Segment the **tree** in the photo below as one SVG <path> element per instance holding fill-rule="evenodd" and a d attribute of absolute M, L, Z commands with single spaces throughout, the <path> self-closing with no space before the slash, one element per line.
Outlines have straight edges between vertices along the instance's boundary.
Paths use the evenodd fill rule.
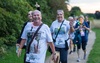
<path fill-rule="evenodd" d="M 67 18 L 69 14 L 68 9 L 66 5 L 65 0 L 48 0 L 48 4 L 50 7 L 50 13 L 52 13 L 52 17 L 54 20 L 56 16 L 56 12 L 59 8 L 60 9 L 64 10 L 65 18 Z"/>
<path fill-rule="evenodd" d="M 73 16 L 80 16 L 78 15 L 83 14 L 80 8 L 76 6 L 72 8 L 70 12 L 70 15 Z"/>
<path fill-rule="evenodd" d="M 100 11 L 96 11 L 95 13 L 96 19 L 100 19 Z"/>

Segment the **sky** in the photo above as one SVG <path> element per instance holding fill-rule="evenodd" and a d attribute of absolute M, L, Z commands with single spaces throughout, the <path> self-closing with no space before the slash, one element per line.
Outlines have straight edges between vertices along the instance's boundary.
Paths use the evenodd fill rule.
<path fill-rule="evenodd" d="M 99 10 L 100 12 L 100 0 L 70 0 L 69 3 L 70 5 L 68 7 L 70 10 L 73 6 L 77 6 L 80 7 L 81 11 L 85 13 L 95 13 L 96 10 Z"/>

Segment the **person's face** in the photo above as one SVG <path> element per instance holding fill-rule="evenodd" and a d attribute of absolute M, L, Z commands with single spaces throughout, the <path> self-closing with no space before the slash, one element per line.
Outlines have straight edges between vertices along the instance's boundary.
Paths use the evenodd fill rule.
<path fill-rule="evenodd" d="M 58 21 L 63 21 L 64 20 L 64 16 L 63 12 L 57 12 L 57 17 Z"/>
<path fill-rule="evenodd" d="M 38 12 L 34 12 L 33 15 L 33 21 L 36 22 L 42 21 L 41 20 L 42 18 L 40 13 Z"/>
<path fill-rule="evenodd" d="M 81 24 L 85 21 L 84 20 L 81 16 L 79 19 L 79 20 Z"/>
<path fill-rule="evenodd" d="M 74 22 L 74 19 L 69 19 L 70 22 Z"/>
<path fill-rule="evenodd" d="M 28 14 L 28 19 L 30 20 L 34 19 L 32 17 L 32 13 L 30 11 Z"/>

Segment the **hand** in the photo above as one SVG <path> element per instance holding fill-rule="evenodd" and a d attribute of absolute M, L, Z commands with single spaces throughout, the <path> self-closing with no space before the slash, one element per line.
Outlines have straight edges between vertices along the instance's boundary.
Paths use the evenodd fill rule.
<path fill-rule="evenodd" d="M 80 28 L 80 27 L 79 25 L 76 29 L 75 27 L 75 30 L 79 30 Z"/>
<path fill-rule="evenodd" d="M 52 61 L 53 59 L 55 63 L 57 60 L 57 56 L 55 52 L 53 55 L 52 53 Z"/>
<path fill-rule="evenodd" d="M 84 26 L 82 27 L 86 29 L 88 27 Z"/>
<path fill-rule="evenodd" d="M 16 46 L 20 46 L 20 44 L 16 44 Z"/>
<path fill-rule="evenodd" d="M 72 21 L 71 20 L 69 24 L 71 28 L 72 27 L 73 27 L 74 22 Z"/>
<path fill-rule="evenodd" d="M 20 49 L 19 47 L 17 54 L 18 58 L 21 54 L 22 49 Z"/>

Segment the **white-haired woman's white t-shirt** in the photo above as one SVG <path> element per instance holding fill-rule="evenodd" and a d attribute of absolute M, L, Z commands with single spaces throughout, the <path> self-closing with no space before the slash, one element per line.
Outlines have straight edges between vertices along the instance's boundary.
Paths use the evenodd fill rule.
<path fill-rule="evenodd" d="M 47 42 L 53 42 L 51 34 L 50 29 L 46 24 L 43 24 L 42 26 L 35 37 L 30 47 L 30 52 L 28 53 L 33 53 L 34 54 L 34 58 L 33 58 L 35 62 L 36 63 L 36 62 L 39 63 L 44 63 L 47 49 Z M 27 43 L 25 44 L 29 44 L 29 43 L 32 37 L 32 34 L 33 36 L 35 32 L 39 26 L 35 26 L 32 24 L 28 25 L 27 24 L 26 28 L 25 28 L 23 33 L 21 37 L 23 39 L 27 39 Z M 38 50 L 38 51 L 37 52 L 37 50 Z"/>

